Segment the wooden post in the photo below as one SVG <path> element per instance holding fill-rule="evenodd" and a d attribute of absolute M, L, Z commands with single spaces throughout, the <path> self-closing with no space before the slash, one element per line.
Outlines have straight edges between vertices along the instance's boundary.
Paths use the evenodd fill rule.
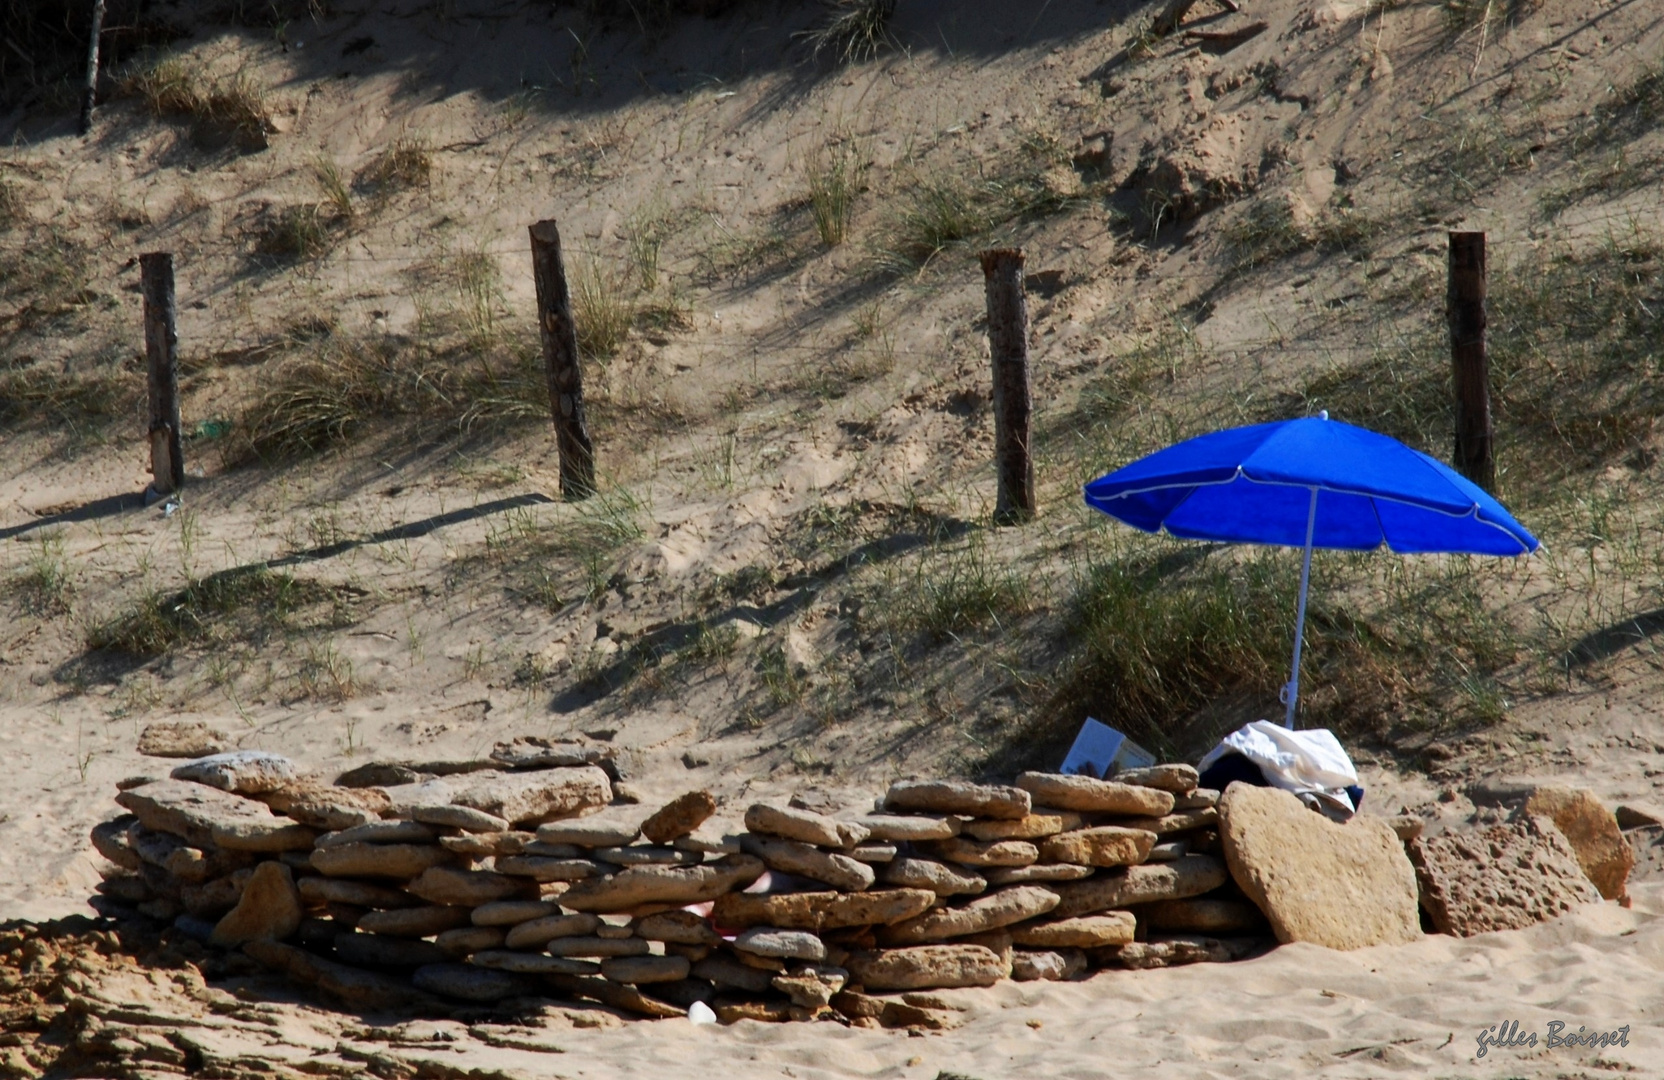
<path fill-rule="evenodd" d="M 995 523 L 1014 524 L 1031 519 L 1036 511 L 1033 468 L 1030 453 L 1031 404 L 1027 342 L 1028 324 L 1024 292 L 1023 253 L 1016 249 L 995 249 L 982 252 L 980 258 L 984 273 L 992 372 L 997 497 Z"/>
<path fill-rule="evenodd" d="M 149 438 L 154 491 L 159 495 L 170 494 L 182 488 L 184 478 L 177 370 L 177 343 L 173 257 L 171 253 L 153 252 L 140 255 L 148 372 Z"/>
<path fill-rule="evenodd" d="M 1452 462 L 1457 470 L 1480 487 L 1491 491 L 1495 478 L 1486 339 L 1486 234 L 1482 232 L 1454 232 L 1449 233 L 1447 312 L 1451 346 L 1456 417 Z"/>
<path fill-rule="evenodd" d="M 561 255 L 559 230 L 555 221 L 545 219 L 529 227 L 538 312 L 553 419 L 559 453 L 562 496 L 569 499 L 584 499 L 595 492 L 593 446 L 587 427 L 580 362 L 568 286 Z"/>
<path fill-rule="evenodd" d="M 100 41 L 105 12 L 105 0 L 93 0 L 83 98 L 78 127 L 79 134 L 85 136 L 90 132 L 98 82 Z"/>

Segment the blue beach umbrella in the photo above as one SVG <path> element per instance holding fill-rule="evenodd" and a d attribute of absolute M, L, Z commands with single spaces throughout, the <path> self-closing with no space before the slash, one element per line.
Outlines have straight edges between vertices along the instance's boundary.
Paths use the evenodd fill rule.
<path fill-rule="evenodd" d="M 1083 492 L 1088 505 L 1142 531 L 1198 540 L 1304 547 L 1291 678 L 1281 693 L 1287 709 L 1284 726 L 1293 728 L 1312 549 L 1316 548 L 1364 551 L 1385 547 L 1396 553 L 1463 553 L 1516 557 L 1534 552 L 1540 543 L 1491 496 L 1444 464 L 1388 436 L 1327 418 L 1317 417 L 1253 425 L 1208 433 L 1155 452 L 1087 484 Z"/>

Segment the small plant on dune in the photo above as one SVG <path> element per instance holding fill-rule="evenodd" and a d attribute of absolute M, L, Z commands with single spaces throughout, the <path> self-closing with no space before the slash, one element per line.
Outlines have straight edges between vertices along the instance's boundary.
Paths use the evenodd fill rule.
<path fill-rule="evenodd" d="M 887 25 L 894 14 L 897 0 L 830 0 L 827 20 L 820 26 L 801 34 L 810 45 L 815 59 L 828 53 L 835 62 L 847 65 L 871 59 L 895 43 Z"/>
<path fill-rule="evenodd" d="M 857 144 L 852 139 L 843 139 L 836 145 L 829 143 L 810 160 L 807 172 L 810 208 L 816 230 L 824 247 L 833 248 L 844 242 L 852 218 L 856 200 L 863 187 L 866 169 Z"/>
<path fill-rule="evenodd" d="M 613 356 L 626 339 L 636 315 L 636 302 L 624 273 L 609 269 L 595 261 L 581 261 L 574 264 L 570 280 L 570 296 L 579 348 L 584 355 L 598 360 Z"/>
<path fill-rule="evenodd" d="M 669 223 L 666 214 L 650 208 L 644 208 L 631 214 L 624 223 L 624 238 L 642 290 L 650 292 L 657 288 L 659 277 L 659 260 Z"/>
<path fill-rule="evenodd" d="M 232 141 L 245 150 L 264 149 L 273 127 L 264 89 L 243 71 L 225 79 L 205 81 L 184 57 L 170 57 L 137 66 L 127 77 L 123 87 L 142 98 L 153 115 L 161 118 L 178 117 L 191 119 L 200 140 L 211 142 Z"/>
<path fill-rule="evenodd" d="M 0 232 L 5 232 L 25 219 L 24 197 L 20 186 L 0 174 Z"/>
<path fill-rule="evenodd" d="M 66 614 L 69 610 L 73 589 L 62 537 L 54 533 L 42 536 L 35 544 L 22 569 L 14 574 L 9 581 L 10 590 L 27 613 L 38 616 Z"/>
<path fill-rule="evenodd" d="M 475 347 L 487 346 L 495 342 L 497 336 L 495 310 L 502 297 L 500 269 L 494 257 L 482 243 L 477 249 L 453 255 L 452 266 L 463 305 L 463 313 L 470 339 Z"/>
<path fill-rule="evenodd" d="M 200 642 L 222 643 L 232 640 L 260 641 L 287 626 L 292 617 L 313 606 L 328 603 L 332 606 L 331 622 L 341 622 L 342 589 L 257 567 L 222 572 L 189 582 L 184 588 L 173 593 L 147 592 L 129 611 L 92 627 L 87 636 L 88 648 L 147 658 L 161 656 L 180 646 Z"/>
<path fill-rule="evenodd" d="M 357 175 L 354 182 L 359 189 L 379 198 L 385 198 L 398 192 L 427 186 L 431 180 L 432 162 L 431 151 L 426 140 L 420 137 L 402 136 L 391 144 Z"/>
<path fill-rule="evenodd" d="M 286 206 L 266 214 L 254 232 L 254 249 L 257 254 L 279 258 L 294 259 L 316 258 L 328 252 L 334 244 L 336 231 L 344 224 L 328 204 L 306 203 Z"/>
<path fill-rule="evenodd" d="M 314 174 L 336 219 L 349 225 L 356 219 L 357 209 L 353 201 L 351 192 L 336 162 L 328 157 L 320 156 L 313 163 Z"/>

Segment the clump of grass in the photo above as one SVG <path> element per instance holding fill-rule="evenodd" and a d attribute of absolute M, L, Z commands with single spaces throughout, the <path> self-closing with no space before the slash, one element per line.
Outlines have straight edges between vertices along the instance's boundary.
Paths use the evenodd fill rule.
<path fill-rule="evenodd" d="M 334 206 L 328 204 L 304 203 L 285 206 L 265 213 L 254 231 L 254 249 L 257 254 L 282 259 L 311 259 L 320 257 L 332 249 L 340 233 L 344 231 L 347 221 L 339 216 Z"/>
<path fill-rule="evenodd" d="M 830 0 L 828 18 L 823 24 L 803 35 L 810 45 L 815 59 L 826 53 L 838 64 L 854 64 L 873 58 L 894 42 L 887 26 L 896 9 L 896 0 Z"/>
<path fill-rule="evenodd" d="M 431 180 L 432 158 L 429 144 L 421 137 L 402 136 L 391 144 L 357 174 L 354 183 L 359 189 L 379 198 L 385 198 L 402 191 L 426 187 Z"/>
<path fill-rule="evenodd" d="M 16 365 L 0 364 L 0 419 L 15 422 L 43 419 L 59 423 L 90 419 L 106 419 L 120 414 L 135 397 L 135 388 L 130 377 L 110 366 L 99 366 L 87 371 L 72 371 L 63 365 L 47 362 L 35 362 Z"/>
<path fill-rule="evenodd" d="M 223 572 L 190 582 L 185 588 L 170 594 L 149 592 L 129 611 L 91 628 L 87 640 L 89 648 L 144 658 L 160 657 L 181 646 L 198 642 L 259 641 L 287 627 L 293 616 L 314 605 L 329 603 L 332 607 L 330 622 L 340 622 L 339 605 L 348 595 L 340 589 L 258 567 Z"/>
<path fill-rule="evenodd" d="M 597 359 L 611 358 L 625 341 L 636 316 L 636 302 L 623 272 L 609 269 L 596 261 L 575 262 L 570 279 L 570 295 L 578 344 L 583 355 Z"/>
<path fill-rule="evenodd" d="M 1004 177 L 967 180 L 950 174 L 922 175 L 910 186 L 902 204 L 886 230 L 878 252 L 880 266 L 894 270 L 923 267 L 948 250 L 1017 220 L 1054 213 L 1069 202 L 1045 181 L 1045 161 L 1032 158 Z"/>
<path fill-rule="evenodd" d="M 451 263 L 463 304 L 463 312 L 468 334 L 474 347 L 488 346 L 497 339 L 496 306 L 502 298 L 501 271 L 496 259 L 483 245 L 473 250 L 454 255 Z"/>
<path fill-rule="evenodd" d="M 624 223 L 624 234 L 631 264 L 635 268 L 640 288 L 644 291 L 653 291 L 658 286 L 660 253 L 668 230 L 668 220 L 665 214 L 653 209 L 641 209 L 631 214 Z"/>
<path fill-rule="evenodd" d="M 314 174 L 336 221 L 349 226 L 356 220 L 357 210 L 349 187 L 342 174 L 338 165 L 332 158 L 320 156 L 313 163 Z"/>
<path fill-rule="evenodd" d="M 349 440 L 376 419 L 391 416 L 460 412 L 447 391 L 454 389 L 454 379 L 404 354 L 392 343 L 332 335 L 307 354 L 285 361 L 272 375 L 269 388 L 238 424 L 245 458 L 280 460 L 300 456 Z"/>
<path fill-rule="evenodd" d="M 810 160 L 807 172 L 810 208 L 817 233 L 823 246 L 830 249 L 844 242 L 853 214 L 856 200 L 863 188 L 866 170 L 859 148 L 853 140 L 845 139 L 835 146 L 828 144 Z"/>
<path fill-rule="evenodd" d="M 887 599 L 887 619 L 895 629 L 919 633 L 934 641 L 946 640 L 962 634 L 982 630 L 1033 610 L 1033 585 L 989 553 L 985 543 L 975 540 L 957 548 L 935 550 L 918 559 L 912 578 L 902 580 Z"/>
<path fill-rule="evenodd" d="M 1304 228 L 1296 224 L 1290 204 L 1283 197 L 1252 201 L 1220 231 L 1224 242 L 1239 269 L 1254 268 L 1307 250 L 1365 252 L 1382 229 L 1379 222 L 1353 207 L 1342 205 L 1328 207 Z"/>
<path fill-rule="evenodd" d="M 169 57 L 137 67 L 125 80 L 125 89 L 143 98 L 150 111 L 159 118 L 189 118 L 200 142 L 231 142 L 245 150 L 266 149 L 268 135 L 274 131 L 264 89 L 243 71 L 228 78 L 205 82 L 183 57 Z"/>
<path fill-rule="evenodd" d="M 64 554 L 63 538 L 54 532 L 40 537 L 20 570 L 13 574 L 8 583 L 10 590 L 26 613 L 41 617 L 68 614 L 74 589 L 68 564 Z"/>
<path fill-rule="evenodd" d="M 0 301 L 13 301 L 17 306 L 9 313 L 0 308 L 0 326 L 10 323 L 15 329 L 24 330 L 42 325 L 95 301 L 98 295 L 91 287 L 90 254 L 84 246 L 55 224 L 28 230 L 26 242 L 0 249 Z"/>
<path fill-rule="evenodd" d="M 0 232 L 6 232 L 25 220 L 26 215 L 24 198 L 21 186 L 0 174 Z"/>
<path fill-rule="evenodd" d="M 298 667 L 295 676 L 297 687 L 302 697 L 313 700 L 337 703 L 356 697 L 360 689 L 351 660 L 342 653 L 333 641 L 308 641 L 306 653 Z"/>

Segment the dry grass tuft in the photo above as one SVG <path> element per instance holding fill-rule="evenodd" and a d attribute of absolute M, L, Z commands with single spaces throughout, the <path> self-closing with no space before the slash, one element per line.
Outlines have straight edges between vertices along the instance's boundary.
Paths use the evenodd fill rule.
<path fill-rule="evenodd" d="M 605 359 L 615 355 L 626 339 L 637 315 L 637 304 L 625 272 L 610 269 L 595 261 L 574 262 L 570 283 L 570 294 L 579 348 L 583 355 L 597 359 Z"/>
<path fill-rule="evenodd" d="M 847 65 L 871 59 L 895 43 L 887 27 L 896 7 L 896 0 L 829 0 L 830 13 L 826 22 L 802 35 L 811 46 L 815 59 L 828 53 L 835 62 Z"/>
<path fill-rule="evenodd" d="M 432 169 L 432 157 L 428 142 L 420 137 L 404 136 L 394 141 L 373 161 L 358 173 L 354 181 L 357 188 L 377 198 L 386 198 L 399 192 L 429 186 Z"/>
<path fill-rule="evenodd" d="M 863 189 L 866 171 L 858 145 L 847 137 L 836 144 L 828 143 L 809 162 L 807 173 L 810 209 L 818 236 L 825 248 L 833 248 L 844 242 L 853 214 L 856 200 Z"/>
<path fill-rule="evenodd" d="M 233 143 L 243 150 L 266 149 L 268 135 L 274 130 L 264 88 L 242 71 L 226 79 L 207 81 L 182 57 L 170 57 L 136 67 L 123 82 L 125 90 L 142 98 L 153 115 L 162 118 L 185 118 L 191 120 L 197 141 L 213 145 Z"/>

